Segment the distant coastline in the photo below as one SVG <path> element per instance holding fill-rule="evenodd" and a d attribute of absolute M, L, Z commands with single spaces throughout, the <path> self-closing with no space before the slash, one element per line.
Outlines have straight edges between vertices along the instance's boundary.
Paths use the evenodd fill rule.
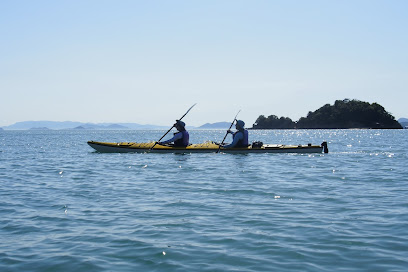
<path fill-rule="evenodd" d="M 24 121 L 22 122 L 18 122 L 9 126 L 1 127 L 5 130 L 135 130 L 164 129 L 168 127 L 153 125 L 143 125 L 135 123 L 88 123 L 68 121 Z"/>
<path fill-rule="evenodd" d="M 67 121 L 25 121 L 21 122 L 18 122 L 12 125 L 0 128 L 0 130 L 159 130 L 168 129 L 168 126 L 150 125 L 151 124 L 145 125 L 134 123 L 87 123 Z M 189 129 L 228 129 L 230 124 L 229 122 L 218 122 L 214 123 L 207 123 L 203 125 L 198 127 L 190 126 L 186 127 Z"/>
<path fill-rule="evenodd" d="M 309 112 L 307 117 L 302 117 L 297 121 L 293 121 L 287 117 L 282 117 L 278 118 L 275 114 L 267 117 L 260 115 L 251 128 L 247 121 L 247 129 L 351 129 L 355 128 L 366 129 L 395 129 L 408 128 L 408 118 L 401 118 L 397 120 L 379 104 L 375 103 L 370 103 L 357 100 L 344 99 L 335 101 L 333 105 L 327 104 L 313 112 Z M 167 129 L 170 127 L 148 124 L 145 125 L 136 123 L 88 123 L 68 121 L 23 121 L 7 126 L 0 127 L 0 131 L 7 130 L 160 130 Z M 220 129 L 225 130 L 229 128 L 232 123 L 223 121 L 224 122 L 207 123 L 198 127 L 191 126 L 187 126 L 187 129 Z"/>
<path fill-rule="evenodd" d="M 105 123 L 94 124 L 86 123 L 79 123 L 76 125 L 71 127 L 63 123 L 67 122 L 51 122 L 54 124 L 46 126 L 40 126 L 41 123 L 46 122 L 50 122 L 52 121 L 31 121 L 27 122 L 19 122 L 9 126 L 4 127 L 0 127 L 0 131 L 15 130 L 79 130 L 159 130 L 168 129 L 169 127 L 160 126 L 152 125 L 127 124 L 127 126 L 121 123 L 117 124 Z M 191 130 L 208 129 L 218 129 L 227 130 L 231 123 L 227 122 L 218 122 L 214 123 L 207 123 L 201 126 L 197 127 L 187 127 Z M 397 120 L 403 128 L 408 129 L 408 118 L 401 118 Z M 260 129 L 258 128 L 251 127 L 247 129 Z M 287 129 L 285 128 L 279 128 L 282 129 Z"/>

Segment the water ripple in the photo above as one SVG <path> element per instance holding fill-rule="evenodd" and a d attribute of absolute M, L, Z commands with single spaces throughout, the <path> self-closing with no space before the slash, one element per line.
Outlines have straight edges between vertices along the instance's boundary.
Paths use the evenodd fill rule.
<path fill-rule="evenodd" d="M 0 246 L 0 271 L 287 271 L 404 271 L 408 265 L 408 232 L 406 226 L 408 220 L 407 181 L 407 136 L 405 131 L 375 130 L 302 130 L 298 131 L 251 131 L 251 139 L 269 143 L 288 144 L 329 142 L 330 154 L 106 154 L 93 152 L 86 144 L 86 140 L 124 141 L 158 139 L 162 131 L 46 131 L 4 131 L 0 133 L 0 142 L 4 143 L 0 155 L 0 232 L 2 239 Z M 200 141 L 223 138 L 223 131 L 192 131 L 191 138 Z"/>

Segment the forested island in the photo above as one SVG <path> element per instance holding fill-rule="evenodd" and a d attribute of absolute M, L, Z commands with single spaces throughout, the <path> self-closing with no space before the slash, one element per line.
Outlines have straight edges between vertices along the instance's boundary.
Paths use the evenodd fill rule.
<path fill-rule="evenodd" d="M 334 105 L 327 104 L 313 112 L 309 112 L 307 117 L 301 117 L 298 121 L 294 121 L 287 117 L 281 117 L 279 118 L 275 115 L 271 115 L 267 117 L 263 115 L 259 116 L 251 129 L 348 129 L 353 128 L 376 129 L 402 129 L 401 124 L 389 113 L 382 106 L 377 103 L 371 103 L 355 100 L 343 99 L 345 100 L 336 100 Z"/>

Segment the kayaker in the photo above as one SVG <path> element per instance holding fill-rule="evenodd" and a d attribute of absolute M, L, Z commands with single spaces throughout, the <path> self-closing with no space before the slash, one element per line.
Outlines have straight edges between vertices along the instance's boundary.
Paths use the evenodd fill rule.
<path fill-rule="evenodd" d="M 181 147 L 187 147 L 189 144 L 189 134 L 185 128 L 185 124 L 186 125 L 183 121 L 179 120 L 176 120 L 176 122 L 174 125 L 174 126 L 178 131 L 178 132 L 173 134 L 175 135 L 170 139 L 162 142 L 158 142 L 158 144 L 163 145 L 174 143 L 171 145 Z"/>
<path fill-rule="evenodd" d="M 225 148 L 242 147 L 248 147 L 248 130 L 247 130 L 244 128 L 245 124 L 242 120 L 237 120 L 236 123 L 236 127 L 237 131 L 235 133 L 230 130 L 227 131 L 227 132 L 232 134 L 233 136 L 233 141 L 231 144 L 222 146 Z"/>

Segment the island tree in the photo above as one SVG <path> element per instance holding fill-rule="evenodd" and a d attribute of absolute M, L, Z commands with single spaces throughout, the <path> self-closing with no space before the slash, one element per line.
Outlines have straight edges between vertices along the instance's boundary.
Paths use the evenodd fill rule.
<path fill-rule="evenodd" d="M 300 118 L 297 122 L 293 122 L 290 118 L 284 117 L 279 118 L 274 115 L 267 117 L 260 115 L 253 126 L 254 129 L 284 129 L 293 128 L 316 129 L 336 129 L 359 128 L 388 129 L 401 129 L 402 127 L 396 119 L 380 105 L 377 103 L 370 103 L 357 100 L 344 99 L 335 101 L 334 105 L 327 104 L 313 112 L 309 112 L 307 116 Z"/>

